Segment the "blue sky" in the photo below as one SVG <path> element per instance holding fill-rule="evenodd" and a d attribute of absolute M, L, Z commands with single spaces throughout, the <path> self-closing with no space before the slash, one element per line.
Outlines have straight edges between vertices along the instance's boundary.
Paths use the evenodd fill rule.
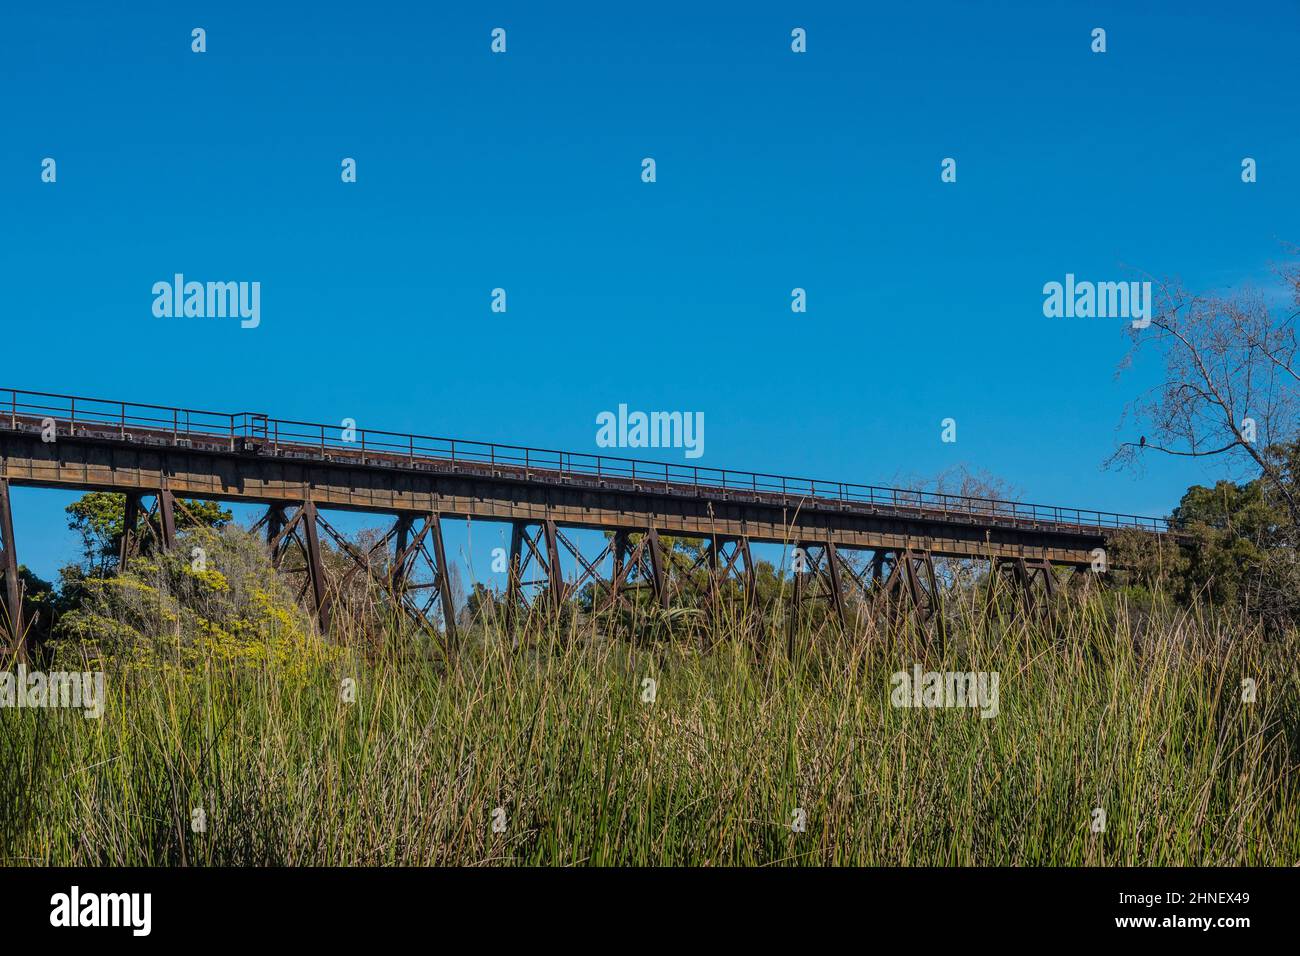
<path fill-rule="evenodd" d="M 1216 467 L 1154 461 L 1144 475 L 1103 472 L 1124 404 L 1158 369 L 1113 377 L 1127 344 L 1121 320 L 1043 318 L 1041 286 L 1070 272 L 1095 281 L 1175 274 L 1200 289 L 1265 283 L 1285 241 L 1300 241 L 1300 132 L 1295 121 L 1297 4 L 1216 5 L 1103 3 L 745 4 L 301 4 L 8 4 L 0 18 L 0 253 L 6 285 L 3 388 L 12 387 L 324 421 L 595 452 L 595 415 L 617 408 L 703 411 L 707 425 L 703 464 L 882 484 L 963 464 L 1004 477 L 1030 501 L 1164 515 L 1188 484 L 1213 478 Z M 151 286 L 179 271 L 194 279 L 260 281 L 262 323 L 247 331 L 231 320 L 153 317 Z M 16 492 L 20 559 L 45 576 L 76 556 L 57 492 Z M 340 182 L 341 158 L 357 159 L 358 182 Z M 489 52 L 492 28 L 507 29 L 507 53 Z M 790 312 L 792 288 L 807 289 L 808 313 Z M 790 52 L 792 28 L 807 29 L 807 54 Z M 508 312 L 489 311 L 492 288 L 507 289 Z M 1258 160 L 1259 182 L 1240 182 L 1245 156 Z M 957 159 L 957 183 L 939 181 L 944 156 Z M 939 441 L 943 418 L 958 420 L 958 442 Z M 1092 28 L 1107 29 L 1107 53 L 1090 52 Z M 191 28 L 207 30 L 207 53 L 191 53 Z M 57 183 L 41 183 L 42 158 L 57 159 Z M 657 183 L 641 182 L 642 158 L 657 160 Z"/>

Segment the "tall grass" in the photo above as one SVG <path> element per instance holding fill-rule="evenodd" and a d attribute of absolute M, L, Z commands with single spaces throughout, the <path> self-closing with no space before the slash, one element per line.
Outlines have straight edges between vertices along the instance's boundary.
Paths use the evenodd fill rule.
<path fill-rule="evenodd" d="M 826 629 L 801 635 L 793 662 L 777 624 L 715 624 L 707 642 L 671 638 L 648 622 L 628 641 L 584 620 L 559 625 L 536 616 L 509 634 L 490 619 L 471 629 L 454 658 L 408 635 L 380 650 L 348 637 L 345 619 L 332 653 L 245 655 L 190 652 L 182 663 L 107 658 L 108 707 L 99 721 L 75 711 L 0 710 L 0 861 L 6 865 L 446 865 L 764 865 L 779 864 L 936 865 L 1300 864 L 1300 697 L 1295 636 L 1268 643 L 1249 622 L 1171 611 L 1138 614 L 1122 597 L 1093 597 L 1062 605 L 1054 622 L 1015 620 L 957 608 L 942 652 L 900 629 L 868 626 L 852 639 Z M 986 720 L 973 710 L 891 707 L 891 675 L 920 661 L 927 670 L 999 672 L 999 714 Z M 1256 702 L 1242 702 L 1241 680 L 1257 682 Z M 63 660 L 92 651 L 80 644 L 63 648 Z"/>

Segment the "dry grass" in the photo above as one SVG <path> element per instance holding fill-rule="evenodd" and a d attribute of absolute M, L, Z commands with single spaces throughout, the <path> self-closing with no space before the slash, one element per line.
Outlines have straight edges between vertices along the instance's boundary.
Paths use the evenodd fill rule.
<path fill-rule="evenodd" d="M 603 637 L 590 622 L 557 626 L 535 618 L 513 635 L 481 621 L 449 662 L 430 644 L 393 634 L 381 654 L 341 637 L 344 651 L 292 659 L 188 651 L 182 664 L 168 667 L 165 641 L 151 663 L 107 662 L 108 708 L 100 721 L 73 711 L 0 710 L 0 863 L 64 865 L 490 865 L 756 865 L 789 864 L 910 865 L 1300 864 L 1300 694 L 1295 637 L 1267 643 L 1249 623 L 1200 613 L 1136 613 L 1119 594 L 1064 605 L 1054 624 L 1017 622 L 957 608 L 942 656 L 901 633 L 870 628 L 855 639 L 805 633 L 792 663 L 779 627 L 718 625 L 706 649 L 645 622 L 633 641 Z M 998 671 L 999 716 L 986 720 L 970 710 L 893 708 L 890 677 L 917 662 L 938 671 Z M 1257 702 L 1242 702 L 1244 676 L 1258 682 Z M 206 812 L 206 832 L 191 829 L 194 808 Z M 1095 807 L 1106 810 L 1105 831 L 1092 832 Z M 658 684 L 654 703 L 642 701 L 646 677 Z M 804 811 L 805 830 L 791 829 L 796 809 Z M 340 691 L 354 680 L 353 703 Z"/>

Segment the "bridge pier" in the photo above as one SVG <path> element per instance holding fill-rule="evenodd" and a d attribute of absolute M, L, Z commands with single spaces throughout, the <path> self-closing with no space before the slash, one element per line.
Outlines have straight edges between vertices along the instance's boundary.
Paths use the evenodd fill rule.
<path fill-rule="evenodd" d="M 414 519 L 410 516 L 402 515 L 397 517 L 394 527 L 391 534 L 394 539 L 394 552 L 393 563 L 390 578 L 390 588 L 395 594 L 403 592 L 409 571 L 409 563 L 405 558 L 409 550 L 408 540 L 414 524 Z"/>
<path fill-rule="evenodd" d="M 565 593 L 557 541 L 557 529 L 554 521 L 549 519 L 541 523 L 540 531 L 545 545 L 545 556 L 544 567 L 548 589 L 548 598 L 557 613 L 563 605 Z"/>
<path fill-rule="evenodd" d="M 652 587 L 656 602 L 661 609 L 667 611 L 670 607 L 669 583 L 662 546 L 657 531 L 654 527 L 650 527 L 645 535 L 645 541 L 649 557 L 652 579 Z"/>
<path fill-rule="evenodd" d="M 630 552 L 629 535 L 625 529 L 614 530 L 611 544 L 612 550 L 612 567 L 609 597 L 609 603 L 611 607 L 617 604 L 626 574 L 626 562 Z"/>
<path fill-rule="evenodd" d="M 395 541 L 393 570 L 390 576 L 390 584 L 395 600 L 419 621 L 427 621 L 435 603 L 440 605 L 448 653 L 454 652 L 458 638 L 449 566 L 446 557 L 441 514 L 435 512 L 424 516 L 419 530 L 409 537 L 414 528 L 414 516 L 399 515 L 393 529 L 389 534 Z M 415 566 L 421 559 L 434 580 L 427 585 L 411 583 Z M 414 605 L 409 596 L 418 588 L 427 588 L 433 592 L 432 597 L 421 606 Z"/>
<path fill-rule="evenodd" d="M 307 500 L 280 532 L 273 546 L 281 557 L 291 540 L 297 543 L 304 557 L 305 591 L 309 589 L 322 633 L 328 632 L 335 603 L 320 542 L 320 532 L 324 531 L 340 553 L 351 560 L 352 564 L 337 587 L 332 589 L 340 598 L 346 595 L 348 584 L 359 574 L 363 574 L 373 583 L 388 591 L 395 605 L 421 625 L 427 625 L 435 605 L 440 605 L 447 653 L 454 653 L 457 642 L 457 630 L 449 567 L 445 552 L 441 514 L 434 512 L 421 516 L 418 531 L 415 526 L 417 515 L 397 514 L 393 527 L 364 555 L 320 514 L 314 502 Z M 374 568 L 373 559 L 380 550 L 386 550 L 390 541 L 394 544 L 391 565 L 384 574 Z M 430 583 L 413 583 L 415 567 L 422 563 L 433 577 Z M 411 595 L 420 590 L 430 590 L 433 594 L 421 605 Z M 268 527 L 278 518 L 268 513 Z"/>
<path fill-rule="evenodd" d="M 732 538 L 720 536 L 709 540 L 708 558 L 710 578 L 710 597 L 714 614 L 720 614 L 728 596 L 725 592 L 726 582 L 733 577 L 739 577 L 741 584 L 741 599 L 744 616 L 748 618 L 757 613 L 757 580 L 747 538 Z"/>
<path fill-rule="evenodd" d="M 910 611 L 917 623 L 923 625 L 939 612 L 939 588 L 932 558 L 928 552 L 920 552 L 908 549 L 895 553 L 892 565 L 883 585 L 882 596 L 892 607 L 895 614 L 901 614 L 905 607 L 910 607 Z"/>
<path fill-rule="evenodd" d="M 512 525 L 507 592 L 507 629 L 512 628 L 518 611 L 530 605 L 524 588 L 534 585 L 545 585 L 547 606 L 556 612 L 569 597 L 578 592 L 588 581 L 605 586 L 603 596 L 598 586 L 594 598 L 594 609 L 602 613 L 629 601 L 628 592 L 648 588 L 656 605 L 665 610 L 671 607 L 673 574 L 672 557 L 664 548 L 656 528 L 650 527 L 641 533 L 619 528 L 613 531 L 609 542 L 595 558 L 589 559 L 553 520 L 537 522 L 535 531 L 529 532 L 531 522 L 515 521 Z M 568 552 L 580 567 L 573 582 L 565 582 L 561 566 L 560 549 Z M 599 568 L 608 555 L 612 560 L 612 571 L 607 581 Z M 535 567 L 541 576 L 526 581 L 524 573 Z M 637 544 L 631 544 L 631 533 L 639 533 Z"/>
<path fill-rule="evenodd" d="M 303 503 L 299 511 L 304 537 L 304 550 L 306 558 L 306 568 L 313 599 L 313 604 L 322 634 L 328 633 L 330 621 L 330 611 L 328 594 L 318 535 L 318 515 L 314 503 L 309 500 Z"/>
<path fill-rule="evenodd" d="M 840 571 L 841 560 L 834 542 L 828 541 L 822 546 L 826 565 L 826 582 L 829 587 L 832 600 L 832 606 L 840 626 L 841 630 L 848 630 L 846 608 Z"/>
<path fill-rule="evenodd" d="M 277 545 L 284 529 L 289 522 L 286 510 L 283 506 L 271 505 L 259 523 L 265 523 L 265 540 L 271 555 L 273 566 L 278 568 L 282 552 Z"/>
<path fill-rule="evenodd" d="M 507 591 L 507 628 L 513 626 L 518 610 L 530 606 L 524 591 L 526 586 L 540 584 L 546 586 L 546 602 L 553 612 L 559 613 L 567 594 L 560 565 L 559 550 L 560 539 L 564 540 L 566 548 L 579 557 L 577 550 L 563 537 L 554 521 L 548 519 L 535 523 L 535 532 L 528 530 L 534 523 L 523 521 L 512 522 Z M 523 576 L 525 571 L 534 565 L 541 574 L 540 578 L 525 581 Z"/>
<path fill-rule="evenodd" d="M 123 532 L 119 543 L 118 564 L 119 572 L 126 570 L 128 562 L 132 555 L 134 543 L 138 532 L 138 524 L 141 501 L 141 495 L 134 493 L 127 493 L 125 502 Z"/>
<path fill-rule="evenodd" d="M 435 572 L 444 623 L 444 631 L 449 652 L 454 652 L 457 641 L 455 610 L 450 577 L 450 571 L 445 552 L 442 528 L 442 517 L 438 514 L 432 514 L 426 518 L 426 527 L 430 530 L 433 543 L 436 565 Z"/>
<path fill-rule="evenodd" d="M 743 588 L 747 614 L 757 614 L 759 609 L 758 605 L 757 576 L 750 548 L 750 542 L 748 538 L 739 538 L 736 543 L 728 568 L 733 566 L 738 557 L 743 565 Z"/>
<path fill-rule="evenodd" d="M 1007 584 L 1014 595 L 1019 606 L 1026 615 L 1035 618 L 1041 618 L 1050 614 L 1054 603 L 1062 589 L 1050 562 L 1020 558 L 994 558 L 993 563 L 993 574 Z"/>
<path fill-rule="evenodd" d="M 417 515 L 399 514 L 392 527 L 364 554 L 336 530 L 310 502 L 305 502 L 290 520 L 281 508 L 271 507 L 254 529 L 265 522 L 273 567 L 281 568 L 285 553 L 296 543 L 304 562 L 301 568 L 289 569 L 303 573 L 306 579 L 298 595 L 299 600 L 310 594 L 322 633 L 328 630 L 336 603 L 348 596 L 350 583 L 361 574 L 388 593 L 394 605 L 418 623 L 427 626 L 434 604 L 441 604 L 447 650 L 453 652 L 458 639 L 449 568 L 446 558 L 440 514 L 423 515 L 420 527 L 416 530 Z M 321 531 L 352 564 L 336 585 L 331 585 L 320 542 Z M 414 567 L 422 562 L 431 573 L 432 583 L 414 583 Z M 432 590 L 432 597 L 421 606 L 411 596 L 419 590 Z M 382 571 L 376 568 L 376 557 L 392 543 L 392 557 L 384 559 Z"/>
<path fill-rule="evenodd" d="M 787 617 L 787 655 L 793 661 L 796 651 L 796 638 L 799 627 L 804 596 L 804 576 L 809 573 L 807 567 L 799 568 L 800 555 L 805 563 L 809 560 L 802 542 L 795 541 L 792 553 L 796 558 L 792 561 L 791 593 Z"/>
<path fill-rule="evenodd" d="M 23 590 L 19 573 L 15 538 L 13 529 L 9 479 L 0 476 L 0 577 L 4 582 L 7 613 L 5 622 L 10 637 L 6 657 L 13 656 L 19 661 L 25 661 L 27 656 L 22 604 Z"/>
<path fill-rule="evenodd" d="M 521 521 L 511 522 L 511 536 L 508 560 L 508 571 L 506 595 L 506 611 L 505 615 L 507 631 L 513 632 L 519 609 L 523 603 L 522 582 L 522 543 L 525 528 Z"/>
<path fill-rule="evenodd" d="M 314 504 L 309 499 L 297 507 L 292 518 L 288 517 L 285 506 L 275 505 L 269 507 L 266 513 L 254 526 L 254 531 L 264 524 L 271 565 L 277 570 L 284 570 L 284 558 L 294 544 L 304 560 L 301 570 L 306 578 L 298 594 L 299 600 L 310 593 L 312 609 L 322 632 L 327 633 L 330 620 L 329 598 L 326 578 L 321 555 L 318 531 L 319 516 Z"/>
<path fill-rule="evenodd" d="M 168 489 L 163 488 L 158 491 L 156 500 L 158 513 L 160 540 L 161 546 L 164 551 L 169 551 L 173 549 L 176 543 L 175 502 L 175 498 Z"/>
<path fill-rule="evenodd" d="M 177 539 L 175 512 L 177 505 L 175 497 L 164 488 L 153 493 L 154 506 L 145 516 L 146 529 L 154 538 L 158 547 L 165 552 L 175 547 Z M 125 494 L 125 502 L 123 531 L 118 550 L 118 570 L 125 570 L 130 559 L 138 554 L 142 547 L 143 535 L 140 527 L 143 499 L 149 492 L 130 491 Z"/>

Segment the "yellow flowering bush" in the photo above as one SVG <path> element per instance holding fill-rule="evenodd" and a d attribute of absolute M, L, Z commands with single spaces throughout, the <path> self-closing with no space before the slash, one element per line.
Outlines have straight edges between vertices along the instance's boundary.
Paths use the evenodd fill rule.
<path fill-rule="evenodd" d="M 315 665 L 335 660 L 341 651 L 323 641 L 283 580 L 271 566 L 263 545 L 256 537 L 241 529 L 230 527 L 217 531 L 202 529 L 187 533 L 175 549 L 132 561 L 119 575 L 86 581 L 86 595 L 80 606 L 60 619 L 56 634 L 60 651 L 76 651 L 80 657 L 110 658 L 133 667 L 191 669 L 208 663 L 269 667 L 285 674 L 303 676 Z"/>

